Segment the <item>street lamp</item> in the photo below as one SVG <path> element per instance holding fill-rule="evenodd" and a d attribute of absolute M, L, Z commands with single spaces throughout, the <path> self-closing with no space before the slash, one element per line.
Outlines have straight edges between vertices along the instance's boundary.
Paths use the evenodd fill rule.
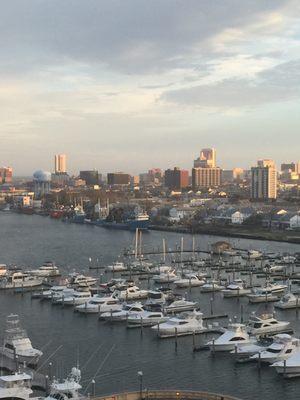
<path fill-rule="evenodd" d="M 137 373 L 140 383 L 140 400 L 142 400 L 143 396 L 142 397 L 143 391 L 143 373 L 142 371 L 138 371 L 138 373 Z"/>

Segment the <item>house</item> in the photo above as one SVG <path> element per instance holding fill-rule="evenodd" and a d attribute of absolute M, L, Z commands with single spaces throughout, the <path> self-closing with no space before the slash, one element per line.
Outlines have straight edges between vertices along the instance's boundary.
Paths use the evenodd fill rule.
<path fill-rule="evenodd" d="M 295 214 L 297 215 L 292 216 L 289 221 L 290 228 L 293 229 L 300 229 L 300 214 Z"/>
<path fill-rule="evenodd" d="M 234 212 L 231 216 L 231 223 L 234 224 L 242 224 L 244 221 L 246 219 L 244 214 L 239 211 Z"/>

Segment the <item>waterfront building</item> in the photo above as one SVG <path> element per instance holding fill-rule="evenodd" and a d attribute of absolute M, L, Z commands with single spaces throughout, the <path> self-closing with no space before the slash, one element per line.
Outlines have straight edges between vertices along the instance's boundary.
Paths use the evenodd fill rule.
<path fill-rule="evenodd" d="M 12 181 L 13 171 L 11 167 L 1 167 L 0 170 L 0 184 L 7 184 L 12 183 Z"/>
<path fill-rule="evenodd" d="M 209 168 L 198 167 L 192 169 L 192 185 L 194 190 L 195 190 L 199 188 L 205 188 L 216 187 L 220 186 L 221 182 L 221 170 L 219 167 Z"/>
<path fill-rule="evenodd" d="M 180 168 L 176 167 L 173 170 L 169 169 L 165 171 L 165 185 L 168 189 L 173 190 L 180 190 L 189 186 L 189 172 L 186 170 L 181 170 Z"/>
<path fill-rule="evenodd" d="M 207 148 L 201 150 L 200 155 L 195 161 L 194 159 L 194 168 L 215 168 L 216 166 L 216 150 L 213 148 Z"/>
<path fill-rule="evenodd" d="M 34 193 L 36 198 L 40 198 L 49 193 L 50 191 L 51 173 L 46 171 L 38 170 L 33 174 L 34 186 Z"/>
<path fill-rule="evenodd" d="M 120 172 L 117 172 L 113 173 L 108 173 L 107 176 L 107 181 L 108 185 L 129 185 L 130 183 L 130 175 L 126 173 Z"/>
<path fill-rule="evenodd" d="M 66 186 L 69 182 L 70 178 L 68 174 L 66 173 L 55 173 L 51 175 L 51 181 L 54 185 L 59 186 Z"/>
<path fill-rule="evenodd" d="M 87 186 L 95 185 L 99 184 L 99 174 L 98 170 L 86 170 L 84 171 L 80 171 L 80 175 L 79 176 L 81 180 L 85 181 Z"/>
<path fill-rule="evenodd" d="M 254 200 L 260 200 L 277 199 L 277 175 L 276 168 L 275 164 L 273 160 L 266 159 L 264 160 L 259 160 L 256 167 L 251 167 L 251 198 Z"/>
<path fill-rule="evenodd" d="M 57 174 L 62 173 L 66 173 L 66 155 L 64 154 L 56 154 L 55 157 L 55 173 Z"/>

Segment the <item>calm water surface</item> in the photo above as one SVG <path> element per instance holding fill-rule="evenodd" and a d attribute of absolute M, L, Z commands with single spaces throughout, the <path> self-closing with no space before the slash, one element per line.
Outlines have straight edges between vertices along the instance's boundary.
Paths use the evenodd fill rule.
<path fill-rule="evenodd" d="M 142 370 L 144 375 L 144 388 L 204 390 L 229 394 L 245 399 L 285 400 L 298 399 L 300 390 L 300 379 L 286 381 L 277 376 L 276 372 L 269 367 L 263 367 L 260 371 L 255 364 L 235 364 L 227 354 L 218 354 L 214 357 L 207 351 L 192 353 L 192 337 L 179 338 L 177 351 L 175 351 L 174 340 L 158 340 L 152 332 L 145 329 L 142 336 L 140 330 L 128 330 L 123 324 L 113 325 L 98 321 L 96 315 L 83 316 L 73 312 L 71 308 L 53 307 L 49 303 L 31 299 L 29 295 L 17 295 L 0 291 L 0 334 L 2 338 L 6 316 L 12 312 L 19 314 L 23 325 L 27 330 L 34 346 L 43 350 L 44 356 L 41 364 L 46 363 L 42 369 L 45 373 L 49 372 L 47 358 L 56 351 L 53 360 L 53 374 L 58 377 L 63 377 L 77 361 L 78 355 L 82 371 L 85 393 L 92 392 L 90 382 L 95 376 L 97 395 L 128 390 L 138 390 L 139 385 L 137 372 Z M 111 231 L 96 227 L 68 224 L 42 217 L 0 213 L 0 263 L 14 264 L 19 266 L 38 267 L 47 259 L 55 260 L 64 274 L 75 270 L 100 276 L 100 272 L 88 271 L 88 261 L 89 257 L 104 265 L 116 260 L 125 248 L 134 242 L 134 234 L 126 231 Z M 240 248 L 279 252 L 291 252 L 300 251 L 300 246 L 291 244 L 237 239 L 226 239 Z M 246 299 L 231 299 L 223 300 L 219 293 L 214 295 L 214 308 L 219 312 L 227 312 L 231 317 L 238 316 L 241 304 L 245 305 L 245 316 L 257 308 L 249 305 Z M 143 241 L 146 247 L 161 246 L 162 238 L 167 238 L 168 247 L 174 248 L 180 241 L 182 235 L 162 232 L 151 232 L 143 235 Z M 209 312 L 211 294 L 200 294 L 199 288 L 194 288 L 187 296 L 199 300 L 203 313 Z M 290 320 L 297 334 L 300 335 L 300 325 L 298 312 L 292 311 L 283 313 L 278 311 L 277 318 Z M 196 246 L 206 251 L 210 243 L 217 241 L 219 237 L 196 236 Z M 191 246 L 191 235 L 184 235 L 185 247 Z M 206 341 L 205 337 L 197 336 L 197 343 Z"/>

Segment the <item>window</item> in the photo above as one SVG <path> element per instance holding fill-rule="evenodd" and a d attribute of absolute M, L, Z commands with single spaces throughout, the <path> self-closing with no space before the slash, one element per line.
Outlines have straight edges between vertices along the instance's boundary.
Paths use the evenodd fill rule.
<path fill-rule="evenodd" d="M 263 325 L 260 323 L 254 323 L 253 327 L 256 329 L 261 327 Z"/>
<path fill-rule="evenodd" d="M 234 338 L 230 339 L 230 341 L 242 341 L 246 339 L 243 337 L 232 337 Z"/>
<path fill-rule="evenodd" d="M 288 354 L 292 352 L 292 349 L 287 349 L 285 353 Z"/>

